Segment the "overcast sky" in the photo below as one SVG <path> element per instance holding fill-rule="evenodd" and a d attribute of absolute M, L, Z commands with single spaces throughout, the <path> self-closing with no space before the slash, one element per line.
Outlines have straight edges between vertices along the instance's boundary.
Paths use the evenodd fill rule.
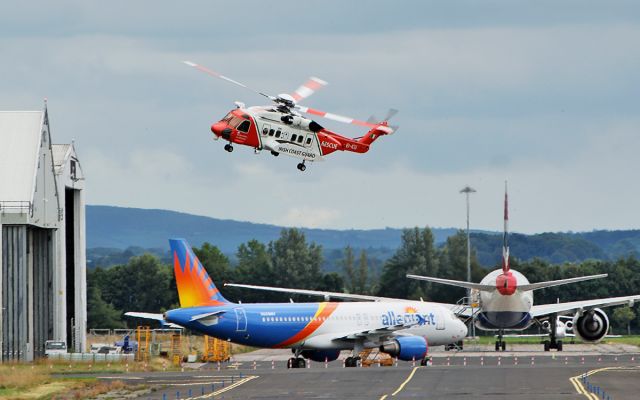
<path fill-rule="evenodd" d="M 462 227 L 465 223 L 465 198 L 457 192 L 468 183 L 478 191 L 472 195 L 471 225 L 477 229 L 501 230 L 503 182 L 509 180 L 511 230 L 528 233 L 640 228 L 640 4 L 636 1 L 491 1 L 271 2 L 246 0 L 241 2 L 81 1 L 3 2 L 0 6 L 0 110 L 39 110 L 47 96 L 54 143 L 66 143 L 74 139 L 87 180 L 87 203 L 174 210 L 221 218 L 285 225 L 344 229 L 423 226 Z M 303 104 L 362 119 L 392 107 L 401 110 L 392 122 L 401 126 L 396 134 L 378 140 L 367 154 L 335 153 L 301 173 L 295 167 L 297 159 L 260 154 L 239 145 L 231 155 L 223 150 L 223 142 L 214 142 L 209 128 L 240 100 L 250 105 L 264 104 L 261 97 L 186 67 L 181 60 L 193 60 L 268 93 L 290 92 L 312 74 L 330 83 Z M 327 128 L 357 137 L 364 131 L 330 121 L 318 121 Z"/>

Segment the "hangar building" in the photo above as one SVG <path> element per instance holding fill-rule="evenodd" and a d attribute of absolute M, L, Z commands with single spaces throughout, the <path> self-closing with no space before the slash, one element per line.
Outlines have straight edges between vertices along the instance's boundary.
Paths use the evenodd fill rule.
<path fill-rule="evenodd" d="M 86 342 L 86 275 L 84 177 L 73 144 L 52 144 L 46 103 L 43 111 L 0 111 L 0 314 L 0 362 L 11 360 L 31 361 L 44 355 L 45 340 L 66 340 L 69 351 L 84 351 Z"/>

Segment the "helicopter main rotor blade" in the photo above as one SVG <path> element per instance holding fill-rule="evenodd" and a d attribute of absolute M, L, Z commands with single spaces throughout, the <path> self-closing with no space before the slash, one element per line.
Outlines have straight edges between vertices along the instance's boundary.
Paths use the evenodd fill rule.
<path fill-rule="evenodd" d="M 306 113 L 319 116 L 328 119 L 344 123 L 362 126 L 373 128 L 379 126 L 379 124 L 377 124 L 359 120 L 352 118 L 315 109 L 307 107 L 296 105 L 295 107 L 300 111 Z"/>
<path fill-rule="evenodd" d="M 291 95 L 296 102 L 298 102 L 314 94 L 317 90 L 321 89 L 329 83 L 319 78 L 315 77 L 310 77 L 309 80 L 296 89 L 294 93 Z"/>
<path fill-rule="evenodd" d="M 261 92 L 251 88 L 242 83 L 221 74 L 208 68 L 190 61 L 183 61 L 183 63 L 189 66 L 199 70 L 210 75 L 224 80 L 249 90 L 257 94 L 261 95 L 274 101 L 276 100 L 276 98 L 267 94 Z"/>

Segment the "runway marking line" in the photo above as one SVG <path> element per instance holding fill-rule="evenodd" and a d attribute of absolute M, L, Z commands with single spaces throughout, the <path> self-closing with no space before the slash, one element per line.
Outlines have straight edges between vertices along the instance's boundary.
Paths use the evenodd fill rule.
<path fill-rule="evenodd" d="M 185 400 L 196 399 L 204 399 L 213 398 L 223 393 L 233 389 L 241 385 L 259 377 L 254 375 L 252 376 L 247 376 L 231 385 L 225 387 L 214 392 L 205 395 L 194 397 L 189 398 L 185 398 Z"/>
<path fill-rule="evenodd" d="M 402 391 L 405 386 L 413 377 L 415 373 L 420 367 L 414 367 L 413 369 L 407 378 L 391 395 L 393 397 L 401 391 Z M 378 400 L 384 400 L 389 396 L 385 394 Z"/>
<path fill-rule="evenodd" d="M 571 382 L 578 393 L 583 395 L 592 400 L 599 400 L 599 397 L 594 393 L 592 393 L 586 390 L 582 383 L 582 378 L 586 376 L 590 376 L 600 372 L 607 371 L 621 371 L 638 370 L 638 367 L 630 367 L 622 366 L 620 367 L 608 367 L 592 370 L 587 372 L 570 378 L 570 382 Z"/>

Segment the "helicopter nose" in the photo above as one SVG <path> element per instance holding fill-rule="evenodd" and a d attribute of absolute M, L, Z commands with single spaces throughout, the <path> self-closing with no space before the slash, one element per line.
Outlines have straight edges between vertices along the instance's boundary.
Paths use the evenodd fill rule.
<path fill-rule="evenodd" d="M 219 122 L 212 124 L 211 129 L 212 133 L 213 133 L 217 136 L 221 136 L 222 132 L 226 127 L 226 124 Z"/>

